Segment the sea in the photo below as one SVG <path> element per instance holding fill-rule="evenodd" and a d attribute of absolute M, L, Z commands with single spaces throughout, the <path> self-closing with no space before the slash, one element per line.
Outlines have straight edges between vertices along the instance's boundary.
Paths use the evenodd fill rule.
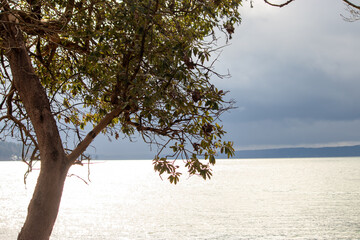
<path fill-rule="evenodd" d="M 153 171 L 152 161 L 148 160 L 94 161 L 83 166 L 74 166 L 67 178 L 59 213 L 51 239 L 63 240 L 74 239 L 78 240 L 97 239 L 116 240 L 139 239 L 168 240 L 179 239 L 246 240 L 263 239 L 340 240 L 360 239 L 360 158 L 349 158 L 256 159 L 218 160 L 213 169 L 213 176 L 211 180 L 204 180 L 197 176 L 189 176 L 185 171 L 177 185 L 170 184 L 165 177 L 161 177 Z M 26 216 L 27 206 L 32 194 L 39 170 L 37 166 L 24 183 L 24 174 L 27 168 L 24 163 L 12 161 L 0 162 L 0 240 L 16 239 L 18 233 Z"/>

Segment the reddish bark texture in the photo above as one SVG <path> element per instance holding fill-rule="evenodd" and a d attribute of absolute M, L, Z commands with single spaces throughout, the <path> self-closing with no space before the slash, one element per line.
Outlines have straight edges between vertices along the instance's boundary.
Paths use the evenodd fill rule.
<path fill-rule="evenodd" d="M 22 230 L 19 234 L 18 239 L 34 240 L 40 240 L 49 239 L 54 224 L 57 216 L 64 184 L 68 170 L 72 163 L 67 157 L 63 148 L 56 122 L 51 112 L 49 102 L 46 93 L 34 71 L 27 51 L 25 45 L 21 30 L 13 23 L 9 22 L 5 26 L 7 48 L 6 55 L 9 61 L 15 88 L 18 93 L 36 132 L 41 161 L 41 168 L 34 194 L 28 208 L 28 214 Z"/>

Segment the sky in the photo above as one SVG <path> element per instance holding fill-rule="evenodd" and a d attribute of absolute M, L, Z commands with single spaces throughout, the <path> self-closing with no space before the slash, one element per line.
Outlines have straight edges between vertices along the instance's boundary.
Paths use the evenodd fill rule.
<path fill-rule="evenodd" d="M 277 8 L 267 5 L 261 0 L 254 0 L 252 9 L 249 2 L 244 2 L 241 10 L 242 22 L 236 29 L 232 39 L 223 51 L 215 65 L 216 70 L 221 73 L 230 72 L 231 77 L 226 79 L 213 79 L 215 86 L 220 89 L 231 90 L 227 97 L 236 100 L 236 108 L 223 115 L 222 122 L 227 133 L 224 139 L 233 141 L 236 150 L 305 146 L 309 147 L 355 145 L 360 143 L 360 21 L 346 22 L 341 15 L 350 16 L 341 0 L 297 0 L 283 8 Z M 139 139 L 132 144 L 127 140 L 109 142 L 104 136 L 95 140 L 96 154 L 116 156 L 120 158 L 132 158 L 154 155 L 154 151 L 149 155 L 150 148 Z"/>

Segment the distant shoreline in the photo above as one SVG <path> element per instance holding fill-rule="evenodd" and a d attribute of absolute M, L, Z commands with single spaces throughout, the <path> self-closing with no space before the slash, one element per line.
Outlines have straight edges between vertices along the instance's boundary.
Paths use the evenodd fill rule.
<path fill-rule="evenodd" d="M 276 158 L 310 158 L 333 157 L 360 157 L 360 145 L 355 145 L 353 146 L 325 147 L 316 147 L 312 148 L 310 147 L 276 148 L 269 149 L 249 150 L 245 150 L 235 151 L 235 156 L 230 159 L 237 159 Z M 0 142 L 0 161 L 13 161 L 22 160 L 18 157 L 14 156 L 21 156 L 21 148 L 20 144 L 11 143 L 5 142 Z M 148 160 L 154 157 L 154 152 L 147 152 L 149 153 L 141 154 L 135 156 L 135 154 L 124 154 L 123 156 L 117 155 L 112 155 L 98 154 L 91 156 L 93 160 Z M 222 158 L 226 159 L 228 157 L 223 154 L 219 154 L 217 158 Z"/>
<path fill-rule="evenodd" d="M 246 150 L 236 151 L 234 158 L 305 158 L 336 157 L 360 157 L 360 145 L 356 145 L 354 146 L 328 147 L 312 148 L 298 147 L 300 148 L 276 148 L 272 149 L 250 150 Z"/>

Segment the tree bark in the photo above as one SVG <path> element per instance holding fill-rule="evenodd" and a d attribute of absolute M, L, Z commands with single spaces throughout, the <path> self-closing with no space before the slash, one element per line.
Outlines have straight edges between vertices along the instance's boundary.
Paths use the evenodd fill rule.
<path fill-rule="evenodd" d="M 55 120 L 51 112 L 50 105 L 46 92 L 35 72 L 25 46 L 25 42 L 21 29 L 14 23 L 10 21 L 3 25 L 2 36 L 7 46 L 6 55 L 9 61 L 15 88 L 18 93 L 35 130 L 41 159 L 41 169 L 32 199 L 29 204 L 27 217 L 22 229 L 18 236 L 18 239 L 35 240 L 42 240 L 49 239 L 51 233 L 57 216 L 64 185 L 67 173 L 72 163 L 66 156 Z"/>
<path fill-rule="evenodd" d="M 32 199 L 28 207 L 28 212 L 26 220 L 18 236 L 18 240 L 45 240 L 49 239 L 58 214 L 64 184 L 68 168 L 64 167 L 62 168 L 54 165 L 54 166 L 47 168 L 41 167 L 41 171 L 34 192 Z M 56 161 L 61 161 L 61 159 L 51 159 Z"/>

